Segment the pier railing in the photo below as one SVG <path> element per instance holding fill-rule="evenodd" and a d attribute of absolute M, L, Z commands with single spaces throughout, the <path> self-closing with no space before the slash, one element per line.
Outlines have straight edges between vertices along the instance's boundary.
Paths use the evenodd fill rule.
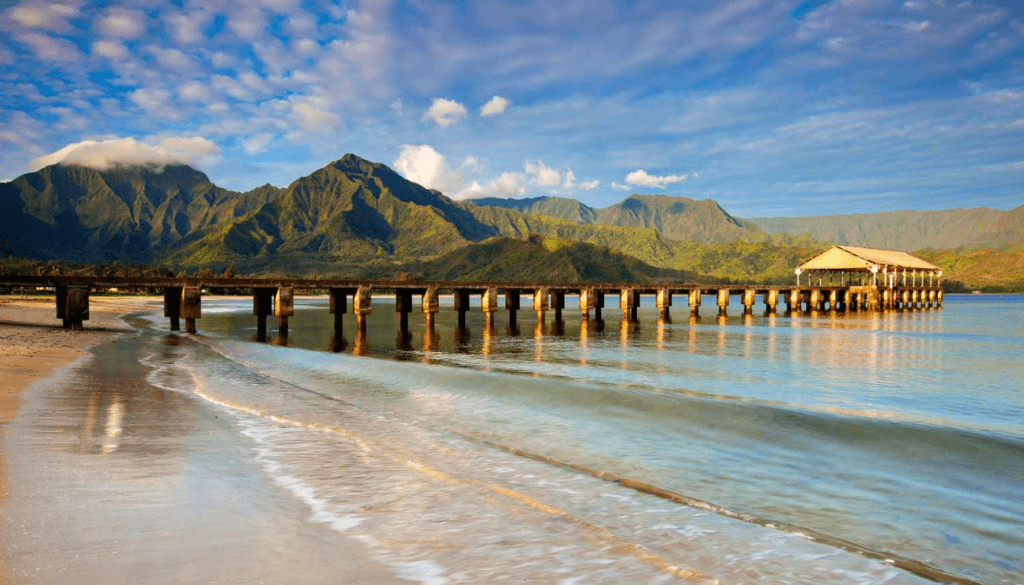
<path fill-rule="evenodd" d="M 518 311 L 533 310 L 542 321 L 545 313 L 551 311 L 558 322 L 569 298 L 577 301 L 582 318 L 601 320 L 607 297 L 617 298 L 624 320 L 636 322 L 641 295 L 652 295 L 661 316 L 667 318 L 676 297 L 692 317 L 699 314 L 702 296 L 714 296 L 719 315 L 726 315 L 732 298 L 737 297 L 744 314 L 752 314 L 759 296 L 767 314 L 775 314 L 781 302 L 787 314 L 811 311 L 875 311 L 941 308 L 944 294 L 939 286 L 876 286 L 872 285 L 800 286 L 744 284 L 667 283 L 491 282 L 259 278 L 187 277 L 42 276 L 0 276 L 0 287 L 52 290 L 56 297 L 56 316 L 66 327 L 80 329 L 89 317 L 89 294 L 108 290 L 157 292 L 163 295 L 164 314 L 169 320 L 171 330 L 180 330 L 180 320 L 185 319 L 187 332 L 196 332 L 196 320 L 202 318 L 201 298 L 212 290 L 228 294 L 252 295 L 258 338 L 265 339 L 267 316 L 277 316 L 279 334 L 287 335 L 288 318 L 293 315 L 295 291 L 319 292 L 328 296 L 336 333 L 341 334 L 343 316 L 349 312 L 349 300 L 360 331 L 365 329 L 367 315 L 371 314 L 373 294 L 395 294 L 395 311 L 400 314 L 399 327 L 406 332 L 409 313 L 415 312 L 413 297 L 419 297 L 419 307 L 428 328 L 433 328 L 434 316 L 440 311 L 439 295 L 452 294 L 460 328 L 464 328 L 471 297 L 480 295 L 479 310 L 484 311 L 489 327 L 499 309 L 507 311 L 510 325 L 515 326 Z"/>

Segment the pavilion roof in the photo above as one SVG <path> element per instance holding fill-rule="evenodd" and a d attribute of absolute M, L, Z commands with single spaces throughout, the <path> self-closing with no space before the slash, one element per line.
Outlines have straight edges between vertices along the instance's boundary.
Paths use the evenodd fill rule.
<path fill-rule="evenodd" d="M 819 270 L 852 271 L 871 270 L 872 266 L 876 266 L 880 269 L 887 267 L 892 269 L 939 270 L 939 267 L 905 252 L 890 250 L 835 245 L 801 264 L 797 268 L 803 271 L 810 270 Z"/>

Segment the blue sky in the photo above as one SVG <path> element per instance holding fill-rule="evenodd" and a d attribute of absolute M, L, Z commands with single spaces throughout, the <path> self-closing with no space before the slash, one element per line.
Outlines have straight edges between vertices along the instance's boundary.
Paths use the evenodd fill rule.
<path fill-rule="evenodd" d="M 352 2 L 291 0 L 203 1 L 34 0 L 0 3 L 0 181 L 61 161 L 98 166 L 138 162 L 188 162 L 228 189 L 247 190 L 268 182 L 282 187 L 349 152 L 393 167 L 407 177 L 459 199 L 482 196 L 570 196 L 597 207 L 613 204 L 634 191 L 713 199 L 741 217 L 824 214 L 984 206 L 1007 209 L 1024 204 L 1024 9 L 1021 0 L 697 0 L 662 2 L 550 1 Z"/>

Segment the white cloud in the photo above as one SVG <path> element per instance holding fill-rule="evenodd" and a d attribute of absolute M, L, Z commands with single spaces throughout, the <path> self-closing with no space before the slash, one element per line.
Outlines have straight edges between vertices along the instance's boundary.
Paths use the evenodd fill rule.
<path fill-rule="evenodd" d="M 618 183 L 619 182 L 614 182 L 614 181 L 610 184 L 612 188 L 619 190 L 627 191 L 632 190 L 632 187 Z"/>
<path fill-rule="evenodd" d="M 680 182 L 687 180 L 689 176 L 687 174 L 681 175 L 672 175 L 656 176 L 650 175 L 641 169 L 639 169 L 628 174 L 625 179 L 626 183 L 637 186 L 652 187 L 662 189 L 670 184 Z"/>
<path fill-rule="evenodd" d="M 463 119 L 467 114 L 467 110 L 465 106 L 453 100 L 442 98 L 435 98 L 426 113 L 422 116 L 422 120 L 432 120 L 442 127 L 447 127 Z"/>
<path fill-rule="evenodd" d="M 159 62 L 163 67 L 179 71 L 194 70 L 195 65 L 191 57 L 179 50 L 175 49 L 156 49 L 155 54 Z"/>
<path fill-rule="evenodd" d="M 184 45 L 189 45 L 201 42 L 205 37 L 203 32 L 203 28 L 206 24 L 208 16 L 204 12 L 195 11 L 187 14 L 183 13 L 177 13 L 164 16 L 163 19 L 166 24 L 171 30 L 173 36 L 176 40 Z"/>
<path fill-rule="evenodd" d="M 169 91 L 161 89 L 140 88 L 136 90 L 129 95 L 129 99 L 149 114 L 158 114 L 167 116 L 169 107 L 168 102 L 171 96 Z"/>
<path fill-rule="evenodd" d="M 248 137 L 242 141 L 243 148 L 247 154 L 252 155 L 265 152 L 275 136 L 269 133 L 259 133 Z"/>
<path fill-rule="evenodd" d="M 321 132 L 335 130 L 341 127 L 342 123 L 339 116 L 325 109 L 326 105 L 322 100 L 307 97 L 300 100 L 292 101 L 290 107 L 293 120 L 309 132 Z"/>
<path fill-rule="evenodd" d="M 481 108 L 480 113 L 481 116 L 489 116 L 498 115 L 504 113 L 510 104 L 508 99 L 495 95 Z"/>
<path fill-rule="evenodd" d="M 550 193 L 556 193 L 592 190 L 599 185 L 599 180 L 578 184 L 572 170 L 567 168 L 564 174 L 540 160 L 525 160 L 523 166 L 524 172 L 502 172 L 489 178 L 483 176 L 485 169 L 476 156 L 467 156 L 457 168 L 450 167 L 445 157 L 429 145 L 403 145 L 393 167 L 407 179 L 429 188 L 436 189 L 457 200 L 484 197 L 518 198 L 528 195 L 531 189 L 541 189 Z"/>
<path fill-rule="evenodd" d="M 209 100 L 211 96 L 210 91 L 206 84 L 196 81 L 192 81 L 178 86 L 177 91 L 178 96 L 183 100 L 197 102 L 204 102 Z"/>
<path fill-rule="evenodd" d="M 448 167 L 445 157 L 428 145 L 407 145 L 401 146 L 398 158 L 393 163 L 394 168 L 404 177 L 427 188 L 434 189 L 450 194 L 465 187 L 465 179 L 460 175 L 451 171 Z"/>
<path fill-rule="evenodd" d="M 68 28 L 66 18 L 74 16 L 78 13 L 78 8 L 69 4 L 59 3 L 50 3 L 31 2 L 9 9 L 4 13 L 9 19 L 29 28 L 45 29 L 57 31 L 62 31 Z"/>
<path fill-rule="evenodd" d="M 546 165 L 540 159 L 535 162 L 528 160 L 524 162 L 524 170 L 530 178 L 532 184 L 542 187 L 556 187 L 562 183 L 562 176 L 560 172 Z M 570 169 L 569 173 L 573 173 Z"/>
<path fill-rule="evenodd" d="M 62 38 L 56 38 L 40 33 L 28 33 L 16 36 L 19 42 L 29 46 L 38 58 L 45 61 L 68 62 L 79 62 L 82 58 L 82 54 L 74 44 Z"/>
<path fill-rule="evenodd" d="M 145 144 L 130 137 L 126 138 L 98 141 L 88 140 L 69 145 L 57 151 L 32 160 L 28 165 L 34 170 L 55 164 L 73 164 L 101 170 L 105 170 L 122 165 L 164 164 L 179 163 L 192 165 L 213 160 L 219 157 L 221 151 L 218 146 L 211 141 L 201 137 L 179 137 L 149 138 Z"/>
<path fill-rule="evenodd" d="M 129 58 L 130 54 L 128 50 L 122 43 L 116 41 L 103 40 L 95 42 L 92 46 L 92 50 L 93 54 L 107 58 L 116 61 L 123 61 Z"/>
<path fill-rule="evenodd" d="M 261 8 L 247 4 L 240 4 L 241 8 L 228 15 L 227 22 L 227 27 L 233 31 L 238 37 L 248 40 L 255 40 L 261 35 L 266 27 L 266 16 Z"/>
<path fill-rule="evenodd" d="M 141 12 L 119 8 L 111 8 L 106 15 L 97 21 L 97 26 L 106 36 L 129 39 L 140 38 L 146 31 L 146 17 Z"/>

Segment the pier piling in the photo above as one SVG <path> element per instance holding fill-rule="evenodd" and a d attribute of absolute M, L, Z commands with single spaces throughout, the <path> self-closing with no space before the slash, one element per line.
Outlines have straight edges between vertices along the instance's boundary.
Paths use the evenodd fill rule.
<path fill-rule="evenodd" d="M 412 310 L 412 297 L 413 291 L 408 289 L 399 289 L 395 291 L 395 310 L 399 315 L 399 328 L 400 332 L 404 333 L 408 332 L 409 328 L 408 322 L 409 314 Z"/>
<path fill-rule="evenodd" d="M 163 291 L 164 303 L 164 316 L 169 318 L 169 329 L 172 331 L 180 331 L 181 302 L 182 294 L 182 287 L 164 287 Z"/>
<path fill-rule="evenodd" d="M 695 317 L 699 315 L 699 310 L 701 303 L 701 289 L 691 289 L 688 293 L 688 304 L 691 317 Z"/>
<path fill-rule="evenodd" d="M 777 307 L 779 296 L 779 291 L 776 289 L 770 289 L 764 293 L 763 299 L 765 306 L 766 314 L 775 314 L 777 311 Z"/>
<path fill-rule="evenodd" d="M 196 319 L 201 318 L 201 294 L 202 290 L 200 286 L 185 286 L 182 291 L 181 316 L 186 320 L 186 332 L 191 333 L 196 333 Z"/>
<path fill-rule="evenodd" d="M 730 292 L 728 289 L 719 289 L 717 292 L 717 304 L 719 308 L 719 316 L 727 316 L 727 308 L 729 304 L 729 300 Z"/>
<path fill-rule="evenodd" d="M 354 292 L 347 289 L 337 288 L 329 288 L 330 308 L 330 312 L 334 317 L 334 334 L 337 340 L 343 339 L 343 317 L 347 310 L 347 294 L 351 294 Z"/>
<path fill-rule="evenodd" d="M 508 328 L 513 331 L 517 329 L 517 314 L 520 309 L 520 291 L 515 289 L 507 289 L 505 295 L 505 307 L 509 313 L 508 320 Z"/>
<path fill-rule="evenodd" d="M 426 328 L 429 333 L 434 330 L 434 317 L 439 311 L 439 297 L 437 287 L 427 287 L 422 296 L 421 306 L 425 319 Z"/>
<path fill-rule="evenodd" d="M 670 289 L 665 288 L 657 289 L 656 296 L 656 305 L 659 310 L 659 316 L 663 321 L 670 318 L 670 308 L 672 304 L 672 293 Z"/>
<path fill-rule="evenodd" d="M 744 308 L 744 315 L 753 315 L 753 309 L 756 297 L 756 291 L 753 289 L 745 289 L 742 294 L 742 304 Z"/>
<path fill-rule="evenodd" d="M 362 333 L 365 338 L 366 326 L 366 316 L 372 313 L 372 288 L 369 286 L 360 286 L 356 291 L 353 301 L 353 312 L 356 317 L 357 323 L 357 332 Z"/>
<path fill-rule="evenodd" d="M 275 315 L 278 319 L 278 332 L 281 337 L 286 338 L 289 330 L 288 325 L 288 318 L 294 315 L 294 292 L 292 286 L 282 286 L 277 289 L 275 298 L 274 311 Z"/>

